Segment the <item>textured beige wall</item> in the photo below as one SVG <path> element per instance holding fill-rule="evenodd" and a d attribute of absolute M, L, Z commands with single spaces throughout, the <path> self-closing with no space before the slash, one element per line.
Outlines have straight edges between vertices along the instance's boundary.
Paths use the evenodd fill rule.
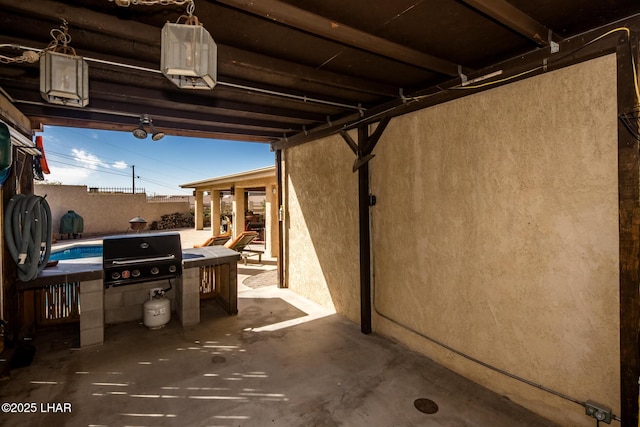
<path fill-rule="evenodd" d="M 611 407 L 619 414 L 619 365 L 616 57 L 612 55 L 392 119 L 376 148 L 371 165 L 371 189 L 379 201 L 372 211 L 372 228 L 376 308 L 383 314 L 408 327 L 499 368 L 583 401 L 590 399 Z M 292 194 L 289 212 L 289 250 L 290 288 L 322 302 L 330 296 L 337 311 L 358 322 L 357 178 L 349 172 L 353 156 L 338 136 L 287 150 L 287 165 Z M 374 331 L 400 341 L 448 367 L 563 425 L 594 426 L 582 407 L 486 369 L 448 351 L 374 313 Z M 333 218 L 333 206 L 340 204 L 354 212 L 343 212 L 349 220 Z M 317 256 L 341 245 L 346 245 L 341 254 Z M 328 196 L 325 202 L 313 201 L 321 189 Z"/>
<path fill-rule="evenodd" d="M 360 314 L 359 297 L 358 192 L 357 174 L 352 173 L 351 169 L 355 156 L 339 135 L 324 140 L 308 143 L 285 152 L 286 206 L 285 224 L 288 241 L 285 245 L 285 276 L 289 288 L 327 307 L 331 308 L 354 321 L 359 321 Z"/>
<path fill-rule="evenodd" d="M 188 214 L 190 210 L 188 201 L 178 202 L 147 202 L 145 194 L 111 194 L 89 193 L 86 186 L 39 185 L 35 185 L 34 194 L 46 197 L 52 211 L 54 234 L 58 234 L 61 217 L 69 211 L 73 210 L 84 218 L 84 234 L 115 233 L 123 233 L 128 230 L 129 220 L 140 215 L 149 223 L 160 220 L 162 215 L 178 212 Z"/>

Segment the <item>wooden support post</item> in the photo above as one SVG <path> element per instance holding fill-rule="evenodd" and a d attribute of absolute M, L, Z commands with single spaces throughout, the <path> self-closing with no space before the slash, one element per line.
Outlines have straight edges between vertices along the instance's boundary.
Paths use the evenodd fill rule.
<path fill-rule="evenodd" d="M 278 251 L 277 260 L 278 282 L 278 288 L 284 288 L 288 286 L 284 278 L 284 265 L 285 267 L 284 252 L 285 247 L 284 240 L 284 235 L 285 231 L 284 224 L 284 197 L 283 192 L 286 187 L 283 181 L 283 161 L 282 150 L 276 150 L 275 154 L 277 191 L 278 229 Z"/>
<path fill-rule="evenodd" d="M 622 427 L 638 427 L 638 381 L 640 377 L 640 356 L 639 352 L 640 320 L 639 270 L 640 264 L 640 160 L 637 122 L 632 124 L 632 129 L 627 129 L 620 120 L 618 126 L 618 174 L 619 196 L 619 262 L 620 282 L 619 286 L 620 298 L 620 364 L 621 386 L 621 411 Z M 631 112 L 637 104 L 634 81 L 634 71 L 633 62 L 637 60 L 637 41 L 634 40 L 634 46 L 631 50 L 627 41 L 619 43 L 617 50 L 618 114 Z"/>
<path fill-rule="evenodd" d="M 368 125 L 364 124 L 358 127 L 358 140 L 357 145 L 346 132 L 340 132 L 343 138 L 356 154 L 357 158 L 353 170 L 358 172 L 359 228 L 360 284 L 361 306 L 361 333 L 368 334 L 372 332 L 372 324 L 371 263 L 371 243 L 369 210 L 371 206 L 369 188 L 369 162 L 372 152 L 389 122 L 391 118 L 384 118 L 379 123 L 373 134 L 369 135 Z"/>
<path fill-rule="evenodd" d="M 9 345 L 18 341 L 21 325 L 21 321 L 19 296 L 16 285 L 17 273 L 17 267 L 8 250 L 5 239 L 3 237 L 3 265 L 2 272 L 3 312 L 4 320 L 8 322 L 5 332 L 5 340 Z M 2 187 L 3 216 L 2 223 L 4 226 L 4 207 L 6 207 L 10 200 L 16 193 L 16 183 L 17 175 L 16 170 L 18 151 L 14 146 L 13 151 L 13 157 L 14 161 L 11 172 Z M 4 237 L 4 228 L 1 233 Z"/>
<path fill-rule="evenodd" d="M 361 315 L 361 332 L 369 335 L 372 331 L 371 292 L 371 268 L 370 245 L 369 195 L 369 168 L 367 162 L 362 165 L 358 170 L 359 218 L 360 275 Z M 368 145 L 368 133 L 366 124 L 358 127 L 358 143 L 359 147 L 364 147 Z"/>

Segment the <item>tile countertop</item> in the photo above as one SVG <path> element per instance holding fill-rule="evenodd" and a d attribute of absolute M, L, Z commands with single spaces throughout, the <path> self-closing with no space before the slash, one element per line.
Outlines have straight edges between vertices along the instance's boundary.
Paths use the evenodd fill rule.
<path fill-rule="evenodd" d="M 220 245 L 206 247 L 183 249 L 183 268 L 193 268 L 208 265 L 213 265 L 226 264 L 236 262 L 241 259 L 240 253 Z"/>
<path fill-rule="evenodd" d="M 28 282 L 17 281 L 17 286 L 18 290 L 25 290 L 39 288 L 54 284 L 86 281 L 103 279 L 103 266 L 101 257 L 93 257 L 74 260 L 68 260 L 59 262 L 56 266 L 45 268 L 36 279 Z M 224 264 L 236 262 L 241 258 L 240 253 L 222 246 L 210 246 L 202 248 L 189 248 L 183 250 L 183 268 L 197 268 L 203 266 Z"/>

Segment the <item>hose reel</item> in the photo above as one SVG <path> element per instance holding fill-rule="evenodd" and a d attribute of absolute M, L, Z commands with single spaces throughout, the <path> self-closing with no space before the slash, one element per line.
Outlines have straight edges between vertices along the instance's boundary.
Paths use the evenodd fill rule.
<path fill-rule="evenodd" d="M 34 280 L 46 266 L 51 253 L 51 243 L 52 229 L 51 212 L 48 202 L 42 196 L 17 194 L 7 204 L 5 213 L 4 224 L 5 239 L 10 253 L 18 268 L 18 278 L 23 282 Z"/>

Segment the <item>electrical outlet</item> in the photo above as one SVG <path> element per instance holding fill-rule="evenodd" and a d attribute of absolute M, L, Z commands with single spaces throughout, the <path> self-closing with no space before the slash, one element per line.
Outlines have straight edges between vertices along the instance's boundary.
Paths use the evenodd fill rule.
<path fill-rule="evenodd" d="M 599 421 L 602 421 L 608 424 L 612 423 L 611 422 L 612 416 L 612 411 L 611 409 L 592 401 L 585 402 L 585 407 L 586 415 L 590 416 L 594 418 Z"/>

